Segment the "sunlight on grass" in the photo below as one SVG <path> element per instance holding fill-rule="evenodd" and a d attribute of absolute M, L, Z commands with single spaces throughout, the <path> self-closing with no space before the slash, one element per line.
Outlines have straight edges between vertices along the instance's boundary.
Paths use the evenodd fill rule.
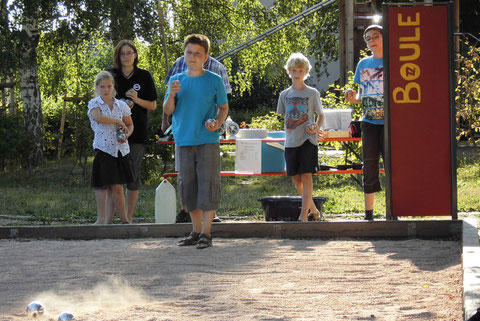
<path fill-rule="evenodd" d="M 16 216 L 23 217 L 27 224 L 87 224 L 96 220 L 96 207 L 94 193 L 90 186 L 91 158 L 87 164 L 85 171 L 79 166 L 75 166 L 70 158 L 58 162 L 50 161 L 35 170 L 31 177 L 26 171 L 18 171 L 0 175 L 0 216 Z M 217 214 L 226 217 L 238 217 L 263 220 L 263 209 L 258 199 L 271 196 L 293 196 L 297 194 L 291 179 L 285 176 L 247 176 L 243 177 L 222 177 L 222 202 Z M 328 201 L 324 205 L 326 216 L 344 215 L 346 217 L 353 214 L 364 212 L 362 189 L 350 175 L 315 175 L 313 179 L 314 189 L 314 196 L 328 197 Z M 479 148 L 475 147 L 462 148 L 458 149 L 458 211 L 463 212 L 480 211 L 480 181 Z M 154 208 L 155 190 L 163 175 L 160 171 L 155 178 L 141 189 L 135 215 L 136 222 L 154 222 Z M 222 146 L 222 170 L 234 170 L 235 159 L 229 152 L 234 151 L 234 146 Z M 375 213 L 385 213 L 385 192 L 380 192 L 376 194 Z M 176 179 L 172 179 L 172 184 L 177 188 Z M 361 181 L 362 175 L 355 175 L 357 179 Z M 381 184 L 385 184 L 383 174 Z M 177 198 L 177 208 L 181 207 Z"/>

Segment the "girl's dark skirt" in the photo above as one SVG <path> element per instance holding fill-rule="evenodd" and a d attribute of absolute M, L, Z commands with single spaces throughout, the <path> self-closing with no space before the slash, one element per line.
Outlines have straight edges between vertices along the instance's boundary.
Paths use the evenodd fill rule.
<path fill-rule="evenodd" d="M 114 157 L 100 150 L 96 149 L 95 152 L 95 156 L 92 167 L 92 177 L 91 184 L 94 189 L 104 189 L 113 184 L 124 184 L 131 183 L 135 180 L 133 168 L 129 155 L 124 156 L 118 151 L 118 157 Z"/>

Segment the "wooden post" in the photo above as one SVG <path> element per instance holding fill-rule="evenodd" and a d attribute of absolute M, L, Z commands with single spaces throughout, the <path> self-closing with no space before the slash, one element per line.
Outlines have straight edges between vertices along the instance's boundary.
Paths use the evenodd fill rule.
<path fill-rule="evenodd" d="M 14 80 L 11 80 L 10 95 L 10 107 L 9 105 L 10 113 L 12 114 L 16 114 L 17 111 L 15 103 L 14 86 Z"/>
<path fill-rule="evenodd" d="M 345 15 L 345 0 L 340 0 L 339 3 L 339 46 L 340 68 L 340 76 L 339 83 L 340 81 L 340 86 L 344 86 L 347 80 L 346 69 L 346 65 L 345 44 L 346 40 L 345 35 L 345 27 L 346 22 Z"/>
<path fill-rule="evenodd" d="M 0 82 L 1 100 L 0 110 L 3 109 L 4 114 L 7 114 L 7 111 L 11 113 L 12 114 L 16 113 L 15 105 L 14 100 L 14 83 L 8 79 L 6 80 L 2 80 L 2 82 Z M 7 97 L 8 98 L 7 90 L 10 90 L 10 98 L 8 103 Z"/>
<path fill-rule="evenodd" d="M 168 54 L 168 50 L 166 42 L 165 27 L 165 22 L 164 11 L 162 5 L 161 0 L 158 0 L 158 4 L 157 11 L 159 19 L 159 24 L 162 37 L 162 44 L 164 52 L 165 58 L 165 70 L 167 73 L 170 67 L 169 64 Z"/>
<path fill-rule="evenodd" d="M 6 88 L 2 87 L 1 88 L 2 104 L 1 106 L 3 110 L 4 108 L 4 112 L 6 115 L 7 107 L 5 96 L 5 89 Z"/>
<path fill-rule="evenodd" d="M 355 61 L 354 44 L 355 40 L 354 25 L 354 1 L 346 1 L 345 4 L 345 62 L 346 60 L 344 74 L 347 75 L 348 71 L 355 71 Z"/>
<path fill-rule="evenodd" d="M 12 82 L 12 87 L 10 87 L 10 101 L 9 108 L 10 112 L 12 115 L 17 113 L 17 109 L 15 105 L 15 92 L 14 87 Z"/>
<path fill-rule="evenodd" d="M 57 156 L 57 160 L 60 160 L 62 151 L 63 137 L 64 128 L 66 117 L 66 107 L 67 97 L 65 96 L 64 95 L 63 102 L 64 100 L 62 114 L 61 119 L 60 130 L 59 139 Z"/>

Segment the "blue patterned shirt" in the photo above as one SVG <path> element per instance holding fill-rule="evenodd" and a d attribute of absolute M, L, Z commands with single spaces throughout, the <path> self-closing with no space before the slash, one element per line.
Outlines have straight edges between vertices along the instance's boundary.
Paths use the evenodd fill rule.
<path fill-rule="evenodd" d="M 227 94 L 231 93 L 231 88 L 226 70 L 223 64 L 222 64 L 217 60 L 209 56 L 208 57 L 206 63 L 204 64 L 204 68 L 222 77 L 225 87 Z M 184 71 L 188 68 L 185 62 L 184 56 L 177 58 L 174 64 L 170 69 L 164 81 L 165 84 L 168 84 L 170 79 L 173 75 L 178 74 Z"/>

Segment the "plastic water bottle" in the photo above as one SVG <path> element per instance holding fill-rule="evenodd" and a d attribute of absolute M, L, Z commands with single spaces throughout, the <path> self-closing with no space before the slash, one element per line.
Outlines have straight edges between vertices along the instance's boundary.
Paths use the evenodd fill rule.
<path fill-rule="evenodd" d="M 156 189 L 155 196 L 155 223 L 175 223 L 176 217 L 176 196 L 175 189 L 167 179 L 164 179 L 159 185 Z"/>

